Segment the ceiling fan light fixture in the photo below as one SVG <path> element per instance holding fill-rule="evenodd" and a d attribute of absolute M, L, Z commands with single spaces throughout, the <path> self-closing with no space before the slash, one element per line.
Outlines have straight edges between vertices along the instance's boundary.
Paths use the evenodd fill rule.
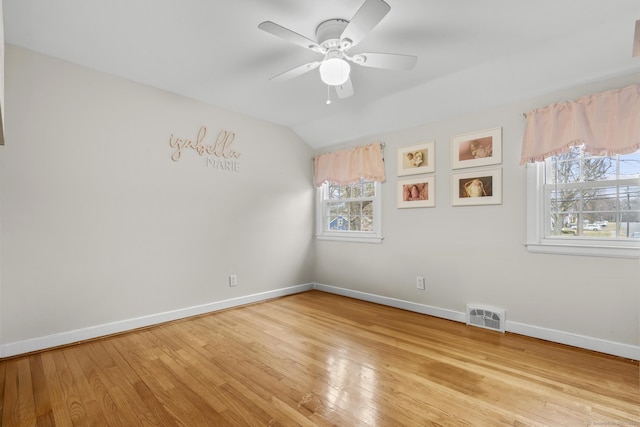
<path fill-rule="evenodd" d="M 319 68 L 321 79 L 325 84 L 332 86 L 339 86 L 345 83 L 349 79 L 350 69 L 350 65 L 343 59 L 335 57 L 333 58 L 329 58 L 322 62 Z"/>

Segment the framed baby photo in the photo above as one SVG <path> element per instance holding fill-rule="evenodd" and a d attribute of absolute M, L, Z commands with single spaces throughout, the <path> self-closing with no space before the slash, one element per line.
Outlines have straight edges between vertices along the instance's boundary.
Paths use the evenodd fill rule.
<path fill-rule="evenodd" d="M 491 169 L 482 169 L 452 174 L 452 206 L 485 205 L 502 204 L 502 168 L 493 168 Z"/>
<path fill-rule="evenodd" d="M 431 207 L 435 207 L 435 176 L 428 176 L 426 177 L 407 179 L 399 179 L 397 190 L 398 208 L 408 208 Z"/>
<path fill-rule="evenodd" d="M 454 136 L 452 139 L 451 148 L 452 169 L 493 165 L 502 163 L 502 155 L 501 151 L 502 145 L 501 139 L 502 133 L 502 127 Z"/>
<path fill-rule="evenodd" d="M 402 176 L 427 173 L 435 172 L 435 142 L 432 141 L 417 145 L 410 146 L 398 149 L 397 175 Z"/>

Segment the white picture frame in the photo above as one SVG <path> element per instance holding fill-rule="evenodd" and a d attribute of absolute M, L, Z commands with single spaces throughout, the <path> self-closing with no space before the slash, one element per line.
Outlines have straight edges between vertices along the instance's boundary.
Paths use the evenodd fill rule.
<path fill-rule="evenodd" d="M 451 168 L 456 169 L 485 166 L 499 164 L 502 162 L 502 127 L 495 128 L 463 134 L 452 137 L 451 148 Z"/>
<path fill-rule="evenodd" d="M 428 176 L 408 179 L 399 179 L 397 183 L 397 208 L 412 208 L 435 207 L 435 176 L 433 175 Z"/>
<path fill-rule="evenodd" d="M 397 176 L 403 176 L 430 173 L 435 171 L 435 141 L 431 141 L 420 144 L 397 149 Z"/>
<path fill-rule="evenodd" d="M 502 204 L 502 168 L 493 168 L 477 169 L 468 171 L 452 173 L 452 182 L 451 187 L 452 195 L 452 206 L 459 206 L 482 205 L 489 205 Z"/>

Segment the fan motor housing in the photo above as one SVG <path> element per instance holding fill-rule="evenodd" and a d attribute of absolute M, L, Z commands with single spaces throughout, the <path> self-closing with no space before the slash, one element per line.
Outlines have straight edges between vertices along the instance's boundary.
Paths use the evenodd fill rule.
<path fill-rule="evenodd" d="M 319 24 L 316 30 L 316 39 L 321 46 L 327 49 L 340 46 L 340 38 L 349 21 L 339 18 L 327 20 Z"/>

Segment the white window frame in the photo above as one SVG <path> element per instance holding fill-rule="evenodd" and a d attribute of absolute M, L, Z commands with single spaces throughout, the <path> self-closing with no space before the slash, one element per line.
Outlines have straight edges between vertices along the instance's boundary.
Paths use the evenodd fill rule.
<path fill-rule="evenodd" d="M 612 239 L 587 239 L 583 237 L 572 238 L 568 236 L 558 237 L 546 237 L 545 232 L 550 218 L 547 214 L 544 188 L 545 180 L 545 162 L 527 163 L 527 239 L 526 246 L 529 252 L 536 253 L 591 256 L 622 258 L 640 258 L 640 241 Z"/>
<path fill-rule="evenodd" d="M 368 198 L 346 199 L 344 201 L 358 201 L 371 199 L 373 203 L 373 231 L 330 231 L 326 223 L 328 216 L 324 214 L 328 204 L 327 194 L 329 185 L 326 181 L 323 185 L 317 188 L 316 211 L 316 238 L 319 240 L 326 240 L 356 242 L 361 243 L 381 243 L 383 239 L 382 234 L 382 216 L 381 212 L 382 186 L 380 182 L 374 181 L 376 197 Z"/>

